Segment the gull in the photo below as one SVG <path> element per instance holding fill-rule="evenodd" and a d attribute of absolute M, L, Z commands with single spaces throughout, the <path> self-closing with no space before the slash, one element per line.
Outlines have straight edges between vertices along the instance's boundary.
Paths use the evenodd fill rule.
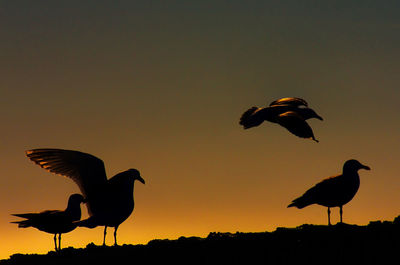
<path fill-rule="evenodd" d="M 296 136 L 303 138 L 308 138 L 318 142 L 313 133 L 312 129 L 306 121 L 307 119 L 314 118 L 321 120 L 324 119 L 316 113 L 312 108 L 308 108 L 308 104 L 304 99 L 292 97 L 288 98 L 282 98 L 274 101 L 267 107 L 252 107 L 243 113 L 240 119 L 239 124 L 243 126 L 244 129 L 247 129 L 258 126 L 264 121 L 268 121 L 273 123 L 277 123 L 284 127 Z"/>
<path fill-rule="evenodd" d="M 32 227 L 36 228 L 41 231 L 49 233 L 54 234 L 55 251 L 61 250 L 61 234 L 70 232 L 78 226 L 73 222 L 80 220 L 81 214 L 80 203 L 84 202 L 84 197 L 80 194 L 74 194 L 69 197 L 67 208 L 64 210 L 48 210 L 38 213 L 11 214 L 15 216 L 27 219 L 26 220 L 11 222 L 18 224 L 18 227 L 23 228 Z M 57 244 L 57 234 L 59 235 L 58 240 L 58 247 Z"/>
<path fill-rule="evenodd" d="M 135 179 L 145 184 L 144 180 L 137 169 L 129 169 L 120 173 L 107 180 L 104 164 L 102 160 L 92 155 L 78 151 L 58 149 L 34 149 L 25 152 L 28 158 L 43 168 L 51 172 L 71 178 L 79 187 L 85 199 L 89 214 L 89 218 L 75 223 L 76 225 L 89 228 L 93 228 L 99 226 L 104 226 L 103 245 L 105 245 L 107 227 L 114 227 L 114 245 L 117 245 L 117 232 L 119 225 L 127 219 L 131 214 L 134 208 L 134 200 L 133 193 Z"/>
<path fill-rule="evenodd" d="M 331 225 L 330 219 L 331 207 L 340 207 L 340 223 L 342 223 L 343 205 L 347 204 L 355 195 L 359 189 L 360 181 L 358 173 L 358 169 L 363 169 L 370 170 L 370 167 L 364 165 L 354 159 L 350 159 L 344 163 L 342 174 L 325 179 L 308 190 L 301 196 L 293 201 L 288 207 L 296 207 L 300 209 L 313 204 L 316 204 L 328 207 L 328 225 Z"/>

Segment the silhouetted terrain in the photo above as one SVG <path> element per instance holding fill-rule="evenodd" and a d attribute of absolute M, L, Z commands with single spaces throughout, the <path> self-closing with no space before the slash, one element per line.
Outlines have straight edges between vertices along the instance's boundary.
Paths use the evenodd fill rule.
<path fill-rule="evenodd" d="M 152 240 L 146 245 L 126 245 L 114 247 L 107 247 L 97 246 L 91 243 L 84 249 L 67 248 L 57 253 L 52 251 L 45 255 L 30 255 L 14 254 L 7 260 L 0 261 L 0 265 L 17 264 L 114 264 L 296 264 L 400 264 L 399 252 L 400 248 L 400 216 L 393 221 L 377 221 L 371 222 L 366 226 L 339 224 L 330 227 L 318 225 L 303 225 L 296 228 L 279 228 L 272 232 L 248 233 L 210 233 L 206 238 L 192 237 L 182 237 L 176 240 Z"/>

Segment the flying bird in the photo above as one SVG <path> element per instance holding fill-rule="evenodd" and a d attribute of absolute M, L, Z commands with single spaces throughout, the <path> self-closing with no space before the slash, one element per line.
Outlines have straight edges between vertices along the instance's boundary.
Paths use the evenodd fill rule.
<path fill-rule="evenodd" d="M 307 119 L 314 118 L 321 120 L 323 120 L 323 118 L 317 114 L 314 110 L 308 107 L 308 103 L 300 98 L 291 97 L 287 98 L 283 98 L 276 100 L 269 104 L 269 106 L 260 108 L 254 106 L 243 113 L 240 119 L 239 124 L 243 126 L 244 129 L 247 129 L 258 126 L 265 121 L 277 123 L 284 127 L 293 134 L 302 138 L 308 138 L 318 142 L 313 133 L 312 129 L 306 121 Z"/>
<path fill-rule="evenodd" d="M 75 224 L 84 227 L 93 228 L 99 226 L 104 226 L 103 245 L 105 245 L 107 227 L 114 227 L 114 245 L 117 245 L 117 232 L 119 225 L 127 219 L 131 214 L 134 208 L 134 198 L 133 193 L 135 179 L 145 184 L 144 180 L 137 169 L 129 169 L 116 175 L 108 180 L 107 178 L 103 161 L 95 156 L 85 153 L 77 151 L 57 149 L 33 149 L 25 152 L 28 158 L 43 168 L 51 172 L 71 178 L 79 187 L 85 199 L 90 217 Z"/>
<path fill-rule="evenodd" d="M 26 220 L 11 222 L 18 224 L 18 227 L 22 228 L 33 227 L 38 229 L 38 230 L 53 234 L 54 236 L 55 251 L 61 250 L 61 234 L 70 232 L 78 226 L 73 222 L 81 220 L 81 214 L 80 203 L 84 202 L 83 196 L 79 194 L 74 194 L 69 197 L 67 208 L 64 210 L 48 210 L 38 213 L 11 214 L 15 216 L 27 219 Z M 57 234 L 59 235 L 58 240 L 58 247 L 57 244 Z"/>
<path fill-rule="evenodd" d="M 370 170 L 370 167 L 364 165 L 356 160 L 352 159 L 345 162 L 343 167 L 343 171 L 341 175 L 331 177 L 324 180 L 308 190 L 301 196 L 293 201 L 287 207 L 296 207 L 300 209 L 313 204 L 316 204 L 328 207 L 328 225 L 331 225 L 330 219 L 331 207 L 340 207 L 340 223 L 342 223 L 343 205 L 347 204 L 355 195 L 359 189 L 360 181 L 358 173 L 358 169 L 363 169 Z"/>

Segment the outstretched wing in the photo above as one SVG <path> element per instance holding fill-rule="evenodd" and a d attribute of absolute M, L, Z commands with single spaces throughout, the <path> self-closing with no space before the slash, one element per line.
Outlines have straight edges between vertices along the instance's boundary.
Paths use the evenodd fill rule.
<path fill-rule="evenodd" d="M 33 149 L 26 152 L 27 157 L 41 167 L 53 173 L 65 176 L 71 178 L 79 187 L 84 196 L 89 199 L 101 191 L 107 183 L 107 179 L 103 161 L 95 156 L 85 153 L 77 151 L 58 149 Z"/>
<path fill-rule="evenodd" d="M 282 98 L 271 102 L 269 106 L 282 105 L 291 105 L 296 107 L 300 106 L 304 106 L 307 107 L 308 105 L 308 104 L 304 99 L 293 97 L 285 97 L 287 98 Z"/>
<path fill-rule="evenodd" d="M 287 112 L 280 114 L 277 121 L 280 125 L 284 127 L 288 130 L 293 134 L 299 137 L 304 138 L 310 138 L 317 142 L 319 141 L 315 139 L 312 129 L 304 119 L 304 118 L 297 113 L 293 111 L 287 111 Z"/>

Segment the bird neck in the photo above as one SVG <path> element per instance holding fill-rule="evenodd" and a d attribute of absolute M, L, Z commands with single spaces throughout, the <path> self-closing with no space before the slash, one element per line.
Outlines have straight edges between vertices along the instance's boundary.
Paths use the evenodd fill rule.
<path fill-rule="evenodd" d="M 70 217 L 71 215 L 72 220 L 80 220 L 81 216 L 81 212 L 80 203 L 79 204 L 69 203 L 65 211 Z"/>
<path fill-rule="evenodd" d="M 118 196 L 126 198 L 125 199 L 125 200 L 132 199 L 133 201 L 134 194 L 133 196 L 134 190 L 134 186 L 135 180 L 132 178 L 126 178 L 127 181 L 121 182 L 119 184 L 117 189 L 118 191 Z"/>
<path fill-rule="evenodd" d="M 358 172 L 357 170 L 345 170 L 344 168 L 343 173 L 343 177 L 344 175 L 346 179 L 351 180 L 355 182 L 359 183 L 360 181 L 359 177 Z"/>
<path fill-rule="evenodd" d="M 129 178 L 129 182 L 128 180 L 126 184 L 125 182 L 124 189 L 125 187 L 128 191 L 133 192 L 134 189 L 135 179 L 131 178 Z"/>

